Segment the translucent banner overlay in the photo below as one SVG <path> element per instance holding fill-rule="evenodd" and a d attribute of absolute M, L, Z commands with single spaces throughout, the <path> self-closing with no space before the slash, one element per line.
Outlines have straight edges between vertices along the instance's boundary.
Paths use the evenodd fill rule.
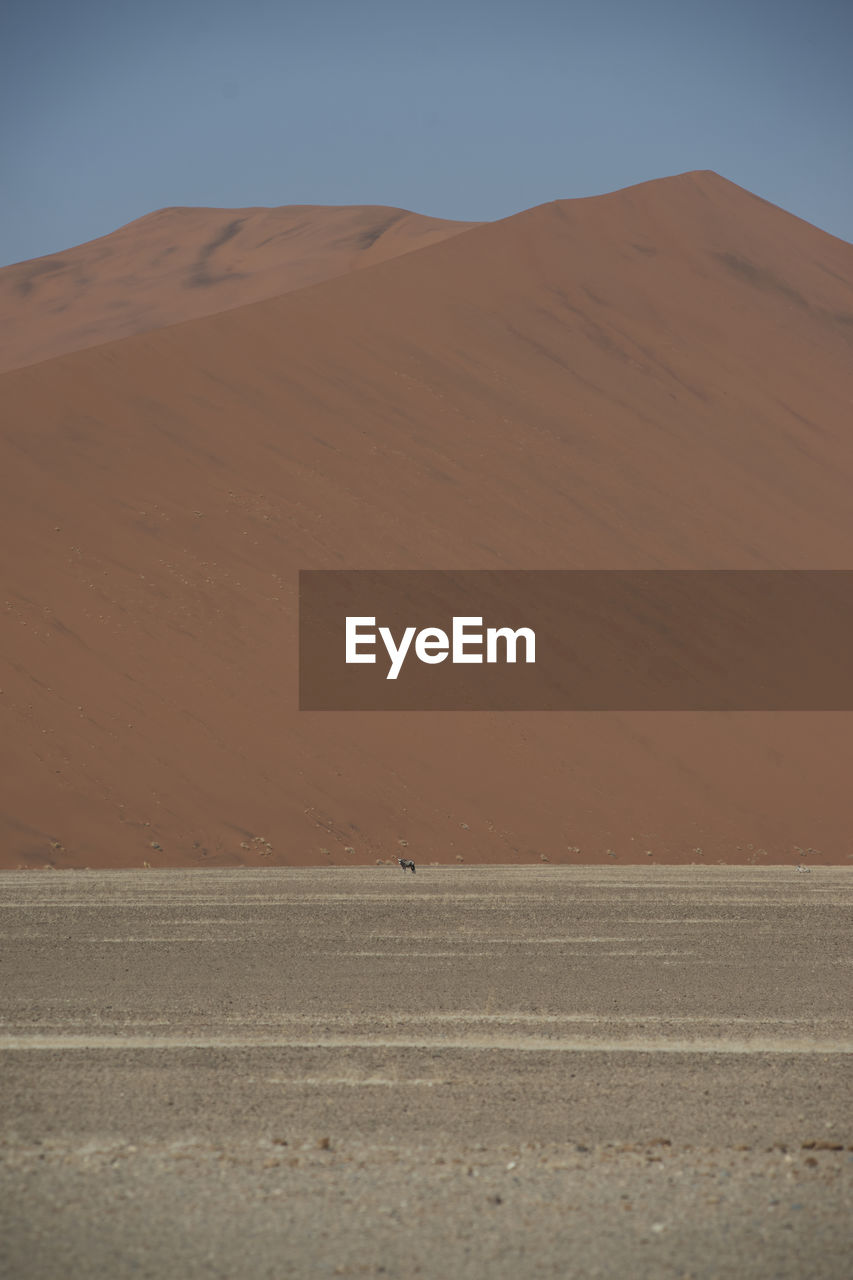
<path fill-rule="evenodd" d="M 853 570 L 732 571 L 728 570 L 572 571 L 308 571 L 300 572 L 300 646 L 299 697 L 301 710 L 537 710 L 710 710 L 853 710 Z"/>

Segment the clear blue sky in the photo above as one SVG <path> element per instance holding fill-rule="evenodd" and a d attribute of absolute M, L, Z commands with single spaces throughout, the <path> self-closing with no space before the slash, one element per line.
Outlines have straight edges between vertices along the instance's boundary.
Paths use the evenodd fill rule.
<path fill-rule="evenodd" d="M 419 0 L 303 0 L 5 0 L 0 21 L 0 264 L 53 252 L 107 232 L 153 209 L 170 205 L 246 206 L 297 203 L 377 203 L 462 219 L 495 219 L 554 198 L 584 196 L 689 169 L 710 168 L 845 239 L 853 239 L 853 0 Z"/>

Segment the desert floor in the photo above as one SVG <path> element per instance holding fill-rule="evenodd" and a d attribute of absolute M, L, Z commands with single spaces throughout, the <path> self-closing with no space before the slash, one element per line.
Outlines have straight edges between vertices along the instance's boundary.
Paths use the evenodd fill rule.
<path fill-rule="evenodd" d="M 841 1277 L 849 1274 L 853 1145 L 850 919 L 853 872 L 818 866 L 805 876 L 789 868 L 421 867 L 415 877 L 391 868 L 184 871 L 24 872 L 0 875 L 0 1274 L 16 1277 L 442 1277 Z"/>

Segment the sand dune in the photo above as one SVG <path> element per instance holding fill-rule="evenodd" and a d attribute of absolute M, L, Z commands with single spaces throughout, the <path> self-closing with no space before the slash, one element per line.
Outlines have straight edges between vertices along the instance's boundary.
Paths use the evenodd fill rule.
<path fill-rule="evenodd" d="M 421 861 L 802 861 L 848 861 L 851 717 L 843 714 L 301 715 L 296 711 L 296 573 L 299 568 L 853 567 L 853 249 L 716 176 L 699 172 L 588 200 L 556 202 L 298 292 L 72 354 L 2 377 L 3 661 L 3 866 L 369 862 L 407 852 Z"/>
<path fill-rule="evenodd" d="M 63 252 L 0 269 L 0 371 L 34 363 L 60 354 L 274 296 L 432 244 L 476 225 L 439 219 L 383 206 L 289 206 L 245 209 L 167 208 L 145 216 L 106 236 Z"/>

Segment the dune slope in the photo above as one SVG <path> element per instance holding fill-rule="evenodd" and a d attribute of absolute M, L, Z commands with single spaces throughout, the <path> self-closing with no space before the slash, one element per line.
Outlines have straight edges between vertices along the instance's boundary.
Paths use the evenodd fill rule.
<path fill-rule="evenodd" d="M 286 206 L 242 209 L 167 208 L 142 217 L 108 235 L 66 251 L 0 269 L 0 372 L 89 346 L 278 295 L 432 244 L 477 225 L 428 217 L 395 208 L 376 206 Z"/>
<path fill-rule="evenodd" d="M 420 861 L 845 861 L 848 855 L 850 715 L 774 714 L 300 714 L 296 709 L 296 570 L 311 567 L 853 567 L 853 249 L 710 173 L 692 173 L 588 200 L 556 202 L 309 289 L 58 358 L 2 377 L 2 748 L 4 866 L 366 862 L 407 852 Z"/>

